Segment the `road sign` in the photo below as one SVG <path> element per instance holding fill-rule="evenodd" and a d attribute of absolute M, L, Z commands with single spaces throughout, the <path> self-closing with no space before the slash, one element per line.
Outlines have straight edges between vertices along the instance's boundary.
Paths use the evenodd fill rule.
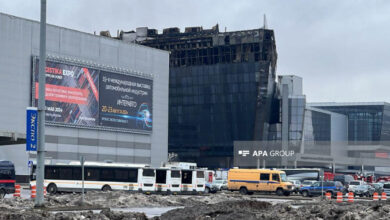
<path fill-rule="evenodd" d="M 37 108 L 33 107 L 29 107 L 27 108 L 26 127 L 26 151 L 37 151 L 37 129 L 38 113 Z"/>
<path fill-rule="evenodd" d="M 29 160 L 28 163 L 28 168 L 32 168 L 33 166 L 33 161 Z"/>

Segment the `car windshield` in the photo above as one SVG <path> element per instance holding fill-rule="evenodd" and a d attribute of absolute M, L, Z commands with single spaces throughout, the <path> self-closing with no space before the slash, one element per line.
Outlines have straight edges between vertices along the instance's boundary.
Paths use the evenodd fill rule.
<path fill-rule="evenodd" d="M 283 182 L 287 182 L 287 177 L 285 173 L 280 173 L 281 181 Z"/>

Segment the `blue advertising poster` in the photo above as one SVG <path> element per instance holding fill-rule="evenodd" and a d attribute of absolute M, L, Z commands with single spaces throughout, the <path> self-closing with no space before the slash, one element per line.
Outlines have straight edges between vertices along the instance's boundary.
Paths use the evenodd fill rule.
<path fill-rule="evenodd" d="M 26 151 L 37 151 L 37 129 L 38 113 L 37 108 L 32 107 L 28 107 L 27 110 L 26 125 Z"/>

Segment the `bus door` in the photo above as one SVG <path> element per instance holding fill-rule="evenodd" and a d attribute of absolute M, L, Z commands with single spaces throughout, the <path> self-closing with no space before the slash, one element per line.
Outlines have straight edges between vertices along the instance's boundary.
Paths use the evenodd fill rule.
<path fill-rule="evenodd" d="M 156 169 L 155 187 L 155 191 L 158 192 L 166 191 L 168 190 L 167 175 L 167 169 Z"/>
<path fill-rule="evenodd" d="M 181 179 L 182 185 L 181 189 L 183 192 L 192 191 L 193 185 L 193 170 L 182 170 L 182 174 Z"/>
<path fill-rule="evenodd" d="M 155 170 L 151 168 L 141 168 L 142 171 L 140 177 L 141 175 L 141 180 L 140 182 L 142 191 L 144 191 L 151 192 L 155 190 Z"/>
<path fill-rule="evenodd" d="M 257 191 L 272 191 L 270 187 L 270 173 L 260 173 L 260 177 L 259 184 L 257 184 Z"/>
<path fill-rule="evenodd" d="M 182 189 L 180 189 L 181 181 L 181 171 L 179 170 L 169 170 L 168 173 L 168 181 L 169 187 L 171 192 L 178 192 Z"/>
<path fill-rule="evenodd" d="M 199 192 L 203 192 L 205 189 L 205 171 L 203 170 L 197 170 L 199 171 L 194 171 L 196 172 L 195 189 L 195 190 Z"/>

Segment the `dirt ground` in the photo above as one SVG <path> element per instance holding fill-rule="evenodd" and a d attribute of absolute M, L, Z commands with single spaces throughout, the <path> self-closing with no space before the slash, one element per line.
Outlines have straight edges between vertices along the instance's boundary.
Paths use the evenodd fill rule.
<path fill-rule="evenodd" d="M 243 219 L 247 220 L 256 219 L 366 219 L 390 219 L 390 202 L 386 203 L 381 203 L 369 201 L 364 203 L 344 204 L 338 204 L 330 202 L 325 202 L 319 203 L 319 199 L 298 205 L 293 202 L 289 202 L 273 204 L 269 202 L 261 201 L 257 201 L 249 196 L 243 196 L 221 193 L 204 196 L 183 195 L 177 196 L 171 195 L 167 196 L 161 195 L 146 195 L 138 193 L 116 192 L 88 192 L 85 197 L 85 205 L 90 206 L 100 206 L 110 208 L 164 207 L 174 206 L 175 207 L 185 207 L 166 212 L 159 217 L 149 218 L 154 220 L 177 219 Z M 143 220 L 149 219 L 144 213 L 112 211 L 108 209 L 102 211 L 62 212 L 52 212 L 45 209 L 33 209 L 34 203 L 31 199 L 10 198 L 0 200 L 0 220 L 7 219 L 101 219 L 130 219 Z M 48 209 L 56 207 L 80 207 L 81 194 L 65 194 L 61 195 L 47 196 L 46 205 Z"/>

